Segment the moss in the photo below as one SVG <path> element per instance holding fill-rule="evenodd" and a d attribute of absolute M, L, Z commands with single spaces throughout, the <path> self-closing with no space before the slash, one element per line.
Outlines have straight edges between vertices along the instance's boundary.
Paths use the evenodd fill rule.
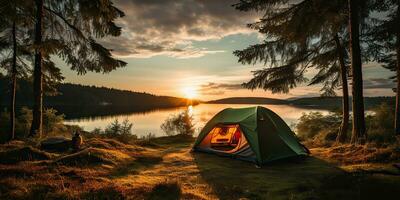
<path fill-rule="evenodd" d="M 28 146 L 27 147 L 19 148 L 6 151 L 0 152 L 0 163 L 7 164 L 13 164 L 22 161 L 31 161 L 44 160 L 48 160 L 52 158 L 52 154 L 47 153 L 39 150 L 35 148 Z"/>

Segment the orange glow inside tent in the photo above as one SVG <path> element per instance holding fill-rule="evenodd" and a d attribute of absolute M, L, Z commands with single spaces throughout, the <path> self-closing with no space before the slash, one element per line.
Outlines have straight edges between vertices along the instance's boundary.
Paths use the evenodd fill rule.
<path fill-rule="evenodd" d="M 238 124 L 221 124 L 214 127 L 207 135 L 203 140 L 199 146 L 202 148 L 211 150 L 215 152 L 228 153 L 235 153 L 239 151 L 249 147 L 248 143 L 245 137 Z"/>

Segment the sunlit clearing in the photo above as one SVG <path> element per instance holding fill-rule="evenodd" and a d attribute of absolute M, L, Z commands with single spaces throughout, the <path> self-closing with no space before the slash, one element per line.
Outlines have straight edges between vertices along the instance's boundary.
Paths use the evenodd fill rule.
<path fill-rule="evenodd" d="M 185 97 L 185 98 L 192 99 L 196 97 L 197 97 L 197 90 L 193 87 L 185 87 L 187 88 L 183 88 L 183 90 L 182 90 Z"/>

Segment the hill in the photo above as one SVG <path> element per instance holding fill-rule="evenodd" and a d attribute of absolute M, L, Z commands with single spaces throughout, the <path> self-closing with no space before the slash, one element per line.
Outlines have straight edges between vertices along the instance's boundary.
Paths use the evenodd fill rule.
<path fill-rule="evenodd" d="M 67 118 L 71 118 L 85 116 L 97 116 L 119 114 L 135 112 L 145 112 L 156 109 L 185 106 L 189 104 L 198 104 L 198 101 L 192 101 L 182 98 L 167 96 L 159 96 L 142 92 L 138 92 L 102 87 L 79 85 L 81 84 L 63 83 L 57 86 L 58 95 L 52 96 L 44 96 L 44 107 L 52 107 L 65 114 Z M 33 102 L 33 95 L 32 84 L 24 79 L 18 82 L 16 106 L 26 106 L 31 107 Z M 9 105 L 9 97 L 8 80 L 3 77 L 0 77 L 0 106 L 4 106 Z"/>
<path fill-rule="evenodd" d="M 254 97 L 234 97 L 230 98 L 226 98 L 215 100 L 209 101 L 205 103 L 216 104 L 287 104 L 288 102 L 287 100 L 277 99 L 272 98 Z"/>
<path fill-rule="evenodd" d="M 298 106 L 303 107 L 326 108 L 340 108 L 342 103 L 341 101 L 341 97 L 305 97 L 307 98 L 302 98 L 290 100 L 288 101 L 290 105 Z M 386 103 L 390 105 L 394 105 L 395 101 L 395 97 L 364 97 L 364 102 L 366 109 L 370 108 L 375 107 L 383 103 Z M 351 99 L 350 97 L 350 101 L 351 103 Z"/>
<path fill-rule="evenodd" d="M 309 97 L 294 99 L 284 99 L 286 100 L 270 98 L 254 97 L 233 97 L 231 98 L 227 98 L 209 101 L 205 103 L 216 104 L 262 104 L 283 105 L 283 104 L 301 107 L 326 108 L 336 108 L 341 107 L 341 97 Z M 394 105 L 395 101 L 395 97 L 365 97 L 365 106 L 368 108 L 374 107 L 381 104 L 385 102 L 390 105 Z"/>

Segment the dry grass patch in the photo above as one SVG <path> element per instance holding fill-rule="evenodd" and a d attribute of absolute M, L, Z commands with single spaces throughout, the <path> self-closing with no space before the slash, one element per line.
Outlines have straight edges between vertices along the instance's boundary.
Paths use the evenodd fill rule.
<path fill-rule="evenodd" d="M 77 166 L 84 166 L 102 164 L 110 164 L 114 165 L 120 162 L 122 162 L 130 158 L 130 156 L 120 151 L 107 149 L 93 148 L 87 148 L 87 149 L 68 155 L 62 157 L 55 160 L 55 163 L 66 165 Z"/>
<path fill-rule="evenodd" d="M 400 149 L 393 146 L 383 147 L 378 147 L 374 145 L 370 144 L 362 145 L 353 145 L 347 144 L 329 147 L 311 148 L 312 155 L 325 159 L 331 162 L 336 163 L 343 165 L 351 164 L 370 163 L 383 163 L 400 162 Z"/>
<path fill-rule="evenodd" d="M 48 153 L 37 149 L 30 146 L 25 146 L 27 147 L 23 147 L 9 150 L 1 151 L 0 154 L 0 163 L 7 164 L 13 164 L 22 161 L 29 161 L 48 160 L 54 158 L 53 154 Z"/>

